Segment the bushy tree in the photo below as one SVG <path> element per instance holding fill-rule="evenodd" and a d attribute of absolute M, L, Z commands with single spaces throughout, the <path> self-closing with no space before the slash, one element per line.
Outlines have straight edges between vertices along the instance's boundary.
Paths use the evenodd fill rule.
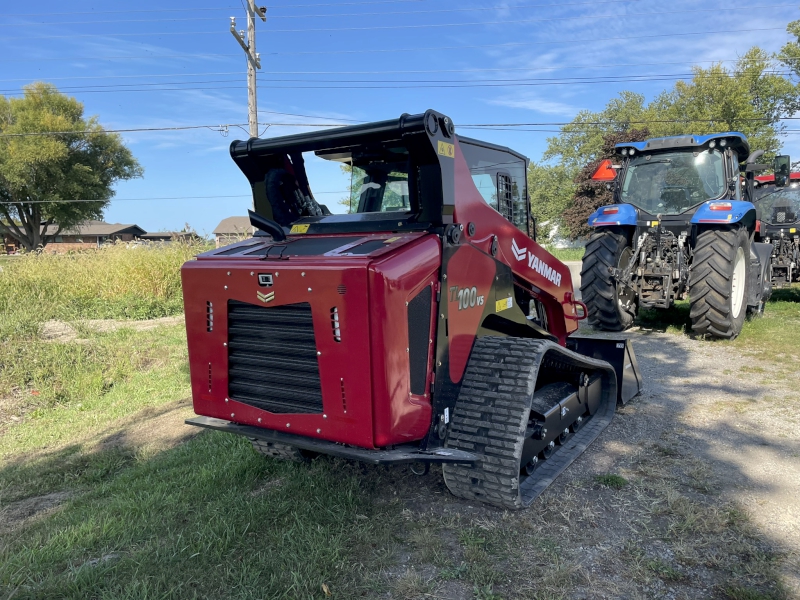
<path fill-rule="evenodd" d="M 592 230 L 587 224 L 588 216 L 598 208 L 602 206 L 614 203 L 612 190 L 603 182 L 592 181 L 592 176 L 603 159 L 612 159 L 616 157 L 615 147 L 617 143 L 636 141 L 643 141 L 651 137 L 649 130 L 645 128 L 625 131 L 608 133 L 603 138 L 601 149 L 597 158 L 583 167 L 575 178 L 575 184 L 576 190 L 569 206 L 563 212 L 563 222 L 570 235 L 574 238 L 588 235 Z"/>
<path fill-rule="evenodd" d="M 117 134 L 106 133 L 95 117 L 85 118 L 82 103 L 58 92 L 54 86 L 42 82 L 25 87 L 23 98 L 6 98 L 0 95 L 0 233 L 15 238 L 26 250 L 33 250 L 48 243 L 55 235 L 89 219 L 99 219 L 114 194 L 112 186 L 116 181 L 140 177 L 144 171 Z M 58 226 L 51 235 L 43 235 L 50 224 Z"/>

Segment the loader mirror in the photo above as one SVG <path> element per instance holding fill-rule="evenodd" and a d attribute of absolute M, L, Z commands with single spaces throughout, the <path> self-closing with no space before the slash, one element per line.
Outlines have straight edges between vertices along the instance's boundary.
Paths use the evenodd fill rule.
<path fill-rule="evenodd" d="M 780 155 L 775 157 L 774 162 L 774 179 L 776 187 L 784 187 L 788 182 L 790 175 L 790 167 L 791 165 L 790 156 L 786 155 Z"/>
<path fill-rule="evenodd" d="M 610 159 L 605 159 L 599 164 L 592 177 L 593 181 L 609 182 L 614 180 L 616 177 L 616 171 Z"/>

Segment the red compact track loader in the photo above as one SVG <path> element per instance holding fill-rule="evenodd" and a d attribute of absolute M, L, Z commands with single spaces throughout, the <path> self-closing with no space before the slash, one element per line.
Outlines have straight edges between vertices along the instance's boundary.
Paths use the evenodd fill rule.
<path fill-rule="evenodd" d="M 631 345 L 627 341 L 573 336 L 587 309 L 574 297 L 569 269 L 535 242 L 526 182 L 528 158 L 506 148 L 455 135 L 452 120 L 432 110 L 398 119 L 276 138 L 232 142 L 231 155 L 252 185 L 255 211 L 249 217 L 259 231 L 250 239 L 204 253 L 183 266 L 182 273 L 194 409 L 199 416 L 186 423 L 245 436 L 266 456 L 302 460 L 320 453 L 378 464 L 442 463 L 446 485 L 455 495 L 511 509 L 525 507 L 592 442 L 611 421 L 617 404 L 637 395 L 642 384 Z M 332 214 L 314 199 L 304 164 L 312 156 L 349 165 L 352 175 L 351 214 Z"/>

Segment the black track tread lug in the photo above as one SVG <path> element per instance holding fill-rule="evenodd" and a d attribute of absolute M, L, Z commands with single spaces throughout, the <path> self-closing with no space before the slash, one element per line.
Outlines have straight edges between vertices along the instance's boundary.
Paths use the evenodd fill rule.
<path fill-rule="evenodd" d="M 256 451 L 261 454 L 268 457 L 283 460 L 294 462 L 308 462 L 309 459 L 304 455 L 300 449 L 290 445 L 255 439 L 251 439 L 251 443 Z"/>
<path fill-rule="evenodd" d="M 582 300 L 588 308 L 588 323 L 594 328 L 610 331 L 621 331 L 633 325 L 634 316 L 619 309 L 615 300 L 615 284 L 608 272 L 608 268 L 617 266 L 619 255 L 628 244 L 627 239 L 622 235 L 609 230 L 601 230 L 592 234 L 586 246 L 581 272 L 581 289 Z"/>
<path fill-rule="evenodd" d="M 734 339 L 740 333 L 746 310 L 746 299 L 738 320 L 731 316 L 730 293 L 735 254 L 742 238 L 747 239 L 746 231 L 737 227 L 732 228 L 708 229 L 698 235 L 693 254 L 691 273 L 689 284 L 690 308 L 690 317 L 692 321 L 692 328 L 695 333 L 725 339 Z M 749 239 L 745 245 L 745 257 L 749 261 Z M 745 272 L 748 279 L 750 269 L 748 264 Z M 747 280 L 744 284 L 746 294 L 749 287 Z"/>
<path fill-rule="evenodd" d="M 444 464 L 443 472 L 446 485 L 454 495 L 508 509 L 519 509 L 528 506 L 573 460 L 579 456 L 610 422 L 614 415 L 616 392 L 612 384 L 609 388 L 608 396 L 597 411 L 578 432 L 570 436 L 551 458 L 541 463 L 530 477 L 520 478 L 520 466 L 525 434 L 532 403 L 532 396 L 542 359 L 551 351 L 559 352 L 593 368 L 603 369 L 613 377 L 611 365 L 572 353 L 549 341 L 489 336 L 476 341 L 452 417 L 446 446 L 476 453 L 481 459 L 472 465 Z"/>

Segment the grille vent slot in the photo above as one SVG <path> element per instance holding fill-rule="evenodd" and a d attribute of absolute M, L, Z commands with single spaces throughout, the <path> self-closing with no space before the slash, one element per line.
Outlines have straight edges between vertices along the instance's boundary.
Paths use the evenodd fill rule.
<path fill-rule="evenodd" d="M 212 390 L 212 363 L 208 362 L 208 388 L 209 394 Z"/>
<path fill-rule="evenodd" d="M 345 390 L 345 386 L 343 378 L 340 379 L 341 391 L 341 396 L 343 411 L 345 415 L 347 412 L 347 404 Z"/>
<path fill-rule="evenodd" d="M 432 287 L 428 286 L 422 290 L 409 302 L 407 306 L 410 389 L 411 393 L 422 396 L 425 392 L 429 351 L 429 339 L 431 328 L 431 317 Z"/>
<path fill-rule="evenodd" d="M 341 333 L 339 317 L 338 308 L 336 307 L 332 307 L 330 313 L 331 311 L 331 322 L 333 334 L 334 341 L 340 344 L 341 340 Z"/>
<path fill-rule="evenodd" d="M 230 300 L 228 304 L 228 380 L 229 396 L 238 401 L 274 413 L 322 413 L 323 409 L 318 359 L 310 303 L 266 307 Z"/>
<path fill-rule="evenodd" d="M 337 286 L 337 291 L 340 295 L 344 295 L 346 293 L 347 289 L 345 285 L 341 285 Z"/>
<path fill-rule="evenodd" d="M 207 332 L 213 332 L 213 304 L 209 301 L 207 301 Z"/>

